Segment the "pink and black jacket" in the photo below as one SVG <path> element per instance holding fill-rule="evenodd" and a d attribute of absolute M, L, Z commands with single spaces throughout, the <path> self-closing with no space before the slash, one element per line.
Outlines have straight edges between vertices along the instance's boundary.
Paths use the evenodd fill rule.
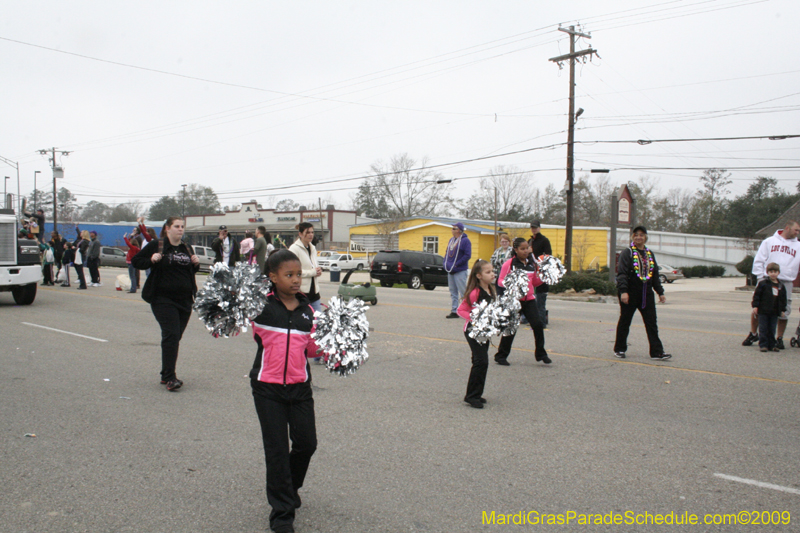
<path fill-rule="evenodd" d="M 522 269 L 526 271 L 529 279 L 529 288 L 526 297 L 520 301 L 535 300 L 535 293 L 534 288 L 543 284 L 536 271 L 537 269 L 536 263 L 529 258 L 528 262 L 524 263 L 515 256 L 512 256 L 509 260 L 505 262 L 501 270 L 498 280 L 498 285 L 505 287 L 503 282 L 505 278 L 512 269 Z"/>
<path fill-rule="evenodd" d="M 310 334 L 316 329 L 313 322 L 314 312 L 306 296 L 301 293 L 296 294 L 299 304 L 295 310 L 289 311 L 277 296 L 272 291 L 267 297 L 267 302 L 261 314 L 252 321 L 254 339 L 258 347 L 253 367 L 250 373 L 250 378 L 260 382 L 284 385 L 310 382 L 311 376 L 307 358 L 316 357 L 318 348 Z"/>

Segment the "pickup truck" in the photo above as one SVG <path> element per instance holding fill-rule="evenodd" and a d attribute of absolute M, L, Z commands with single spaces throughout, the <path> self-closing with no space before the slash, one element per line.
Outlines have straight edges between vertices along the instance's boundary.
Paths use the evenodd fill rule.
<path fill-rule="evenodd" d="M 367 261 L 362 258 L 353 258 L 353 256 L 349 254 L 343 254 L 333 253 L 332 255 L 325 257 L 318 257 L 318 265 L 324 270 L 330 270 L 331 266 L 335 266 L 342 270 L 347 270 L 355 268 L 357 270 L 362 270 Z"/>

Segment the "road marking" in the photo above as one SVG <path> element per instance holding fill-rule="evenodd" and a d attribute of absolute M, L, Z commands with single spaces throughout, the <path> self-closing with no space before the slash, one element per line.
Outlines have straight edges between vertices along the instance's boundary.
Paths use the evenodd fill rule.
<path fill-rule="evenodd" d="M 626 360 L 612 359 L 604 357 L 578 355 L 550 351 L 549 353 L 560 356 L 573 358 L 617 363 L 619 364 L 641 366 L 686 372 L 745 379 L 795 385 L 800 385 L 800 382 L 778 379 L 744 375 L 714 371 L 687 368 L 674 366 L 674 362 L 669 362 L 649 363 Z M 414 338 L 434 341 L 467 344 L 467 341 L 413 335 L 382 331 L 373 331 L 373 333 Z M 514 350 L 531 353 L 535 353 L 535 350 L 523 348 L 514 347 Z"/>
<path fill-rule="evenodd" d="M 57 329 L 32 323 L 22 322 L 22 324 L 34 327 L 36 327 L 52 331 L 70 335 L 88 339 L 100 342 L 109 342 L 108 340 L 87 336 L 67 331 Z"/>
<path fill-rule="evenodd" d="M 757 487 L 770 489 L 795 494 L 800 494 L 800 490 L 794 488 L 781 486 L 769 483 L 762 482 L 718 473 L 714 473 L 713 476 L 723 479 L 755 486 Z"/>

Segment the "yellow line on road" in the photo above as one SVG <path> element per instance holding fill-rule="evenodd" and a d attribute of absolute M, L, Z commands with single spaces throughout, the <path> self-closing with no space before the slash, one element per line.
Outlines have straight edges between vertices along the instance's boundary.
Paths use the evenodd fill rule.
<path fill-rule="evenodd" d="M 624 360 L 612 359 L 600 357 L 560 353 L 551 351 L 550 353 L 556 355 L 573 358 L 617 363 L 621 364 L 632 365 L 703 374 L 718 376 L 788 384 L 796 385 L 800 385 L 800 382 L 770 378 L 742 375 L 729 373 L 686 368 L 673 366 L 672 362 L 652 363 L 647 363 Z M 466 341 L 457 340 L 414 335 L 380 331 L 373 331 L 373 333 L 443 342 L 457 343 L 467 345 Z M 514 347 L 515 350 L 532 353 L 536 352 L 530 349 Z"/>

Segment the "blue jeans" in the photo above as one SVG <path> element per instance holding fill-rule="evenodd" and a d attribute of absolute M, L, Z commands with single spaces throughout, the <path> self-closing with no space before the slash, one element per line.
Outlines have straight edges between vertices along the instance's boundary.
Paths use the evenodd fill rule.
<path fill-rule="evenodd" d="M 776 346 L 776 333 L 777 323 L 779 316 L 777 315 L 768 315 L 759 313 L 758 316 L 759 329 L 758 327 L 759 339 L 759 348 L 766 348 L 770 350 Z"/>
<path fill-rule="evenodd" d="M 464 270 L 456 273 L 448 273 L 448 283 L 451 299 L 451 312 L 455 314 L 466 289 L 468 275 L 468 271 Z"/>
<path fill-rule="evenodd" d="M 128 269 L 129 277 L 131 282 L 131 286 L 130 291 L 132 292 L 136 292 L 137 288 L 136 275 L 136 269 L 132 264 L 128 264 Z"/>

